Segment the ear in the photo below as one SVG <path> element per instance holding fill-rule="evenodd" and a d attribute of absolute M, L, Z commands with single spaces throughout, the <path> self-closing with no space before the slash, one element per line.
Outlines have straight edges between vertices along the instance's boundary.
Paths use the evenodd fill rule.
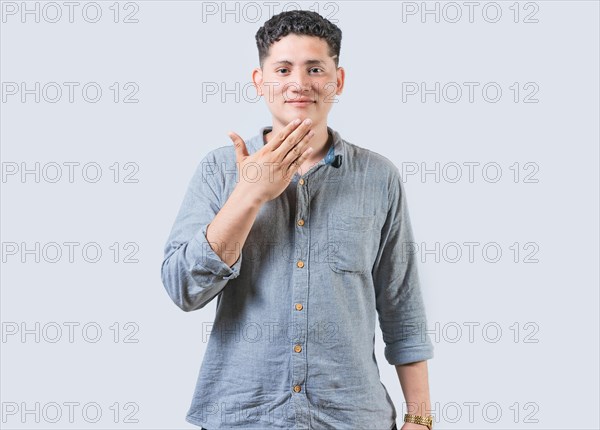
<path fill-rule="evenodd" d="M 254 68 L 252 72 L 251 77 L 257 92 L 258 96 L 263 96 L 263 78 L 262 69 L 260 68 Z"/>
<path fill-rule="evenodd" d="M 344 86 L 345 76 L 345 71 L 343 67 L 338 67 L 336 72 L 337 76 L 337 86 L 336 95 L 340 95 L 342 92 Z"/>

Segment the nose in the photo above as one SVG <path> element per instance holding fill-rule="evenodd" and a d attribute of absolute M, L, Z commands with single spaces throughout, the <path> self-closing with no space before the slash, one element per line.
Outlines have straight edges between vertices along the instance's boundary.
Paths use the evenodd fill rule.
<path fill-rule="evenodd" d="M 294 90 L 303 93 L 311 90 L 312 85 L 312 81 L 310 76 L 305 71 L 301 70 L 295 75 L 293 83 L 292 82 Z"/>

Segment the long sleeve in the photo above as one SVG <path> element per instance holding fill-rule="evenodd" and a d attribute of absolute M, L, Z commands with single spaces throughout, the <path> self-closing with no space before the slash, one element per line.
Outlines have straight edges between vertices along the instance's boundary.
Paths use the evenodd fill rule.
<path fill-rule="evenodd" d="M 417 266 L 418 260 L 415 255 L 415 247 L 406 198 L 400 175 L 396 168 L 389 186 L 389 207 L 387 216 L 381 232 L 381 241 L 372 274 L 376 293 L 376 307 L 385 345 L 385 356 L 388 362 L 393 365 L 409 363 L 433 358 L 433 345 L 427 333 L 427 320 L 421 292 Z"/>
<path fill-rule="evenodd" d="M 223 181 L 215 181 L 216 168 L 215 151 L 210 151 L 199 164 L 191 180 L 165 246 L 161 274 L 163 285 L 174 303 L 184 311 L 191 311 L 202 308 L 218 295 L 230 280 L 239 276 L 242 259 L 242 253 L 232 267 L 223 262 L 211 247 L 206 238 L 206 229 L 220 209 L 225 198 Z"/>

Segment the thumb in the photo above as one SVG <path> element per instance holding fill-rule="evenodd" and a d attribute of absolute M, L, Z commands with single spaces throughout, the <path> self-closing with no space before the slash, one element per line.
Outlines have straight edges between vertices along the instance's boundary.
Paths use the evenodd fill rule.
<path fill-rule="evenodd" d="M 244 140 L 238 135 L 234 132 L 230 132 L 227 133 L 230 138 L 233 142 L 235 150 L 236 158 L 237 161 L 240 162 L 244 159 L 242 158 L 249 156 Z"/>

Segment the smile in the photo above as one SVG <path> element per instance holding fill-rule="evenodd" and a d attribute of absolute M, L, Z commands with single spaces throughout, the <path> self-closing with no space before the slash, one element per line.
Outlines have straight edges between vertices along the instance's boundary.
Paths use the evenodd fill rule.
<path fill-rule="evenodd" d="M 311 105 L 315 103 L 314 101 L 287 101 L 286 104 L 289 104 L 295 106 L 306 106 Z"/>

